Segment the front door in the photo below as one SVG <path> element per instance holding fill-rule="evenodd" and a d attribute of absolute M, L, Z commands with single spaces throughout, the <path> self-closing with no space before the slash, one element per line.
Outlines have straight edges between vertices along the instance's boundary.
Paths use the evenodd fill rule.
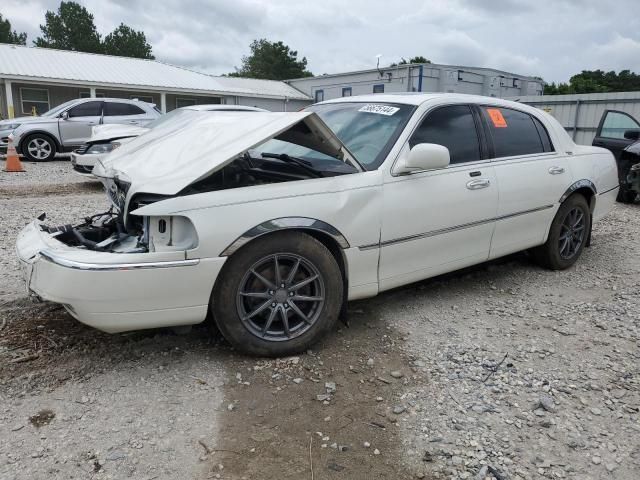
<path fill-rule="evenodd" d="M 413 145 L 421 143 L 435 143 L 448 147 L 452 163 L 446 168 L 399 176 L 388 176 L 383 187 L 383 202 L 380 262 L 379 270 L 380 290 L 384 290 L 484 261 L 488 258 L 498 201 L 498 195 L 494 167 L 486 160 L 478 132 L 478 119 L 468 105 L 451 105 L 438 108 L 428 113 L 403 150 L 405 154 Z"/>
<path fill-rule="evenodd" d="M 101 123 L 102 113 L 102 101 L 87 101 L 73 107 L 67 111 L 67 118 L 59 118 L 59 128 L 61 140 L 64 147 L 68 147 L 79 146 L 85 143 L 91 135 L 92 127 Z"/>
<path fill-rule="evenodd" d="M 636 162 L 636 158 L 632 156 L 628 158 L 622 153 L 625 148 L 637 141 L 640 130 L 640 124 L 630 115 L 624 112 L 613 110 L 606 110 L 603 115 L 600 122 L 594 139 L 591 145 L 606 148 L 614 154 L 618 167 L 619 182 L 621 187 L 620 195 L 624 196 L 626 191 L 628 191 L 627 176 L 632 165 Z M 636 197 L 632 193 L 631 198 Z"/>

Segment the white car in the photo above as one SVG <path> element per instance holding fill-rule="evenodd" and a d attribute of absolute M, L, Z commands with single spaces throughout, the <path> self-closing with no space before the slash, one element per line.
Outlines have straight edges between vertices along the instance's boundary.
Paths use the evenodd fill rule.
<path fill-rule="evenodd" d="M 491 98 L 453 94 L 381 94 L 331 100 L 295 113 L 232 113 L 221 115 L 196 114 L 186 126 L 178 123 L 155 129 L 115 150 L 94 172 L 102 176 L 115 209 L 75 226 L 50 227 L 40 218 L 20 232 L 16 250 L 23 265 L 28 289 L 43 299 L 61 303 L 77 320 L 108 332 L 200 323 L 211 313 L 222 334 L 240 351 L 262 355 L 285 355 L 304 350 L 332 329 L 347 300 L 361 299 L 407 284 L 529 248 L 544 267 L 563 270 L 574 264 L 590 240 L 591 225 L 612 210 L 619 187 L 614 158 L 608 150 L 574 144 L 561 125 L 545 112 L 522 104 Z"/>
<path fill-rule="evenodd" d="M 94 127 L 90 138 L 83 146 L 71 153 L 71 164 L 75 172 L 84 176 L 93 177 L 92 172 L 95 165 L 114 149 L 136 137 L 145 133 L 151 129 L 171 121 L 188 122 L 189 112 L 207 111 L 224 112 L 235 112 L 239 111 L 252 112 L 266 112 L 266 110 L 258 108 L 233 105 L 209 104 L 182 107 L 160 117 L 143 127 L 134 125 L 118 124 L 99 125 Z"/>

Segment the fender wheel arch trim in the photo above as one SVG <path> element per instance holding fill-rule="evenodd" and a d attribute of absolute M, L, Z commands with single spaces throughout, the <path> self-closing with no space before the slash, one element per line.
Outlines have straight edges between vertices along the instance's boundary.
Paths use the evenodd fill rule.
<path fill-rule="evenodd" d="M 578 189 L 587 187 L 593 192 L 594 196 L 597 195 L 597 190 L 593 182 L 587 179 L 582 179 L 573 183 L 564 193 L 559 199 L 559 203 L 563 203 L 568 197 Z"/>
<path fill-rule="evenodd" d="M 328 235 L 333 238 L 342 249 L 346 249 L 350 247 L 349 243 L 341 232 L 331 225 L 321 220 L 307 217 L 281 217 L 266 221 L 248 230 L 240 236 L 222 251 L 220 257 L 230 256 L 242 247 L 254 239 L 273 232 L 287 230 L 309 230 L 321 232 Z"/>

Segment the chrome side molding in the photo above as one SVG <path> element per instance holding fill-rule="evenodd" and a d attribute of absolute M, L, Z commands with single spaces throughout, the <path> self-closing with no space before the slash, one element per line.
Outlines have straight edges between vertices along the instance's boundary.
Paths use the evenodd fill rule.
<path fill-rule="evenodd" d="M 281 230 L 296 229 L 318 231 L 326 234 L 332 237 L 338 244 L 343 249 L 349 248 L 349 244 L 345 237 L 334 227 L 323 221 L 306 217 L 284 217 L 266 221 L 252 228 L 239 237 L 227 247 L 220 255 L 222 257 L 231 255 L 247 243 L 256 238 L 266 234 Z"/>

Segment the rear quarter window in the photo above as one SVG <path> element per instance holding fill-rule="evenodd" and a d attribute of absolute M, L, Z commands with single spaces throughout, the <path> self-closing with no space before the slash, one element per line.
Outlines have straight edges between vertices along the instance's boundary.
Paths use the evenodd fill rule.
<path fill-rule="evenodd" d="M 490 131 L 494 149 L 494 157 L 496 158 L 543 153 L 552 149 L 550 140 L 546 131 L 539 121 L 526 113 L 506 108 L 492 107 L 480 107 Z M 540 136 L 543 131 L 545 140 Z"/>

